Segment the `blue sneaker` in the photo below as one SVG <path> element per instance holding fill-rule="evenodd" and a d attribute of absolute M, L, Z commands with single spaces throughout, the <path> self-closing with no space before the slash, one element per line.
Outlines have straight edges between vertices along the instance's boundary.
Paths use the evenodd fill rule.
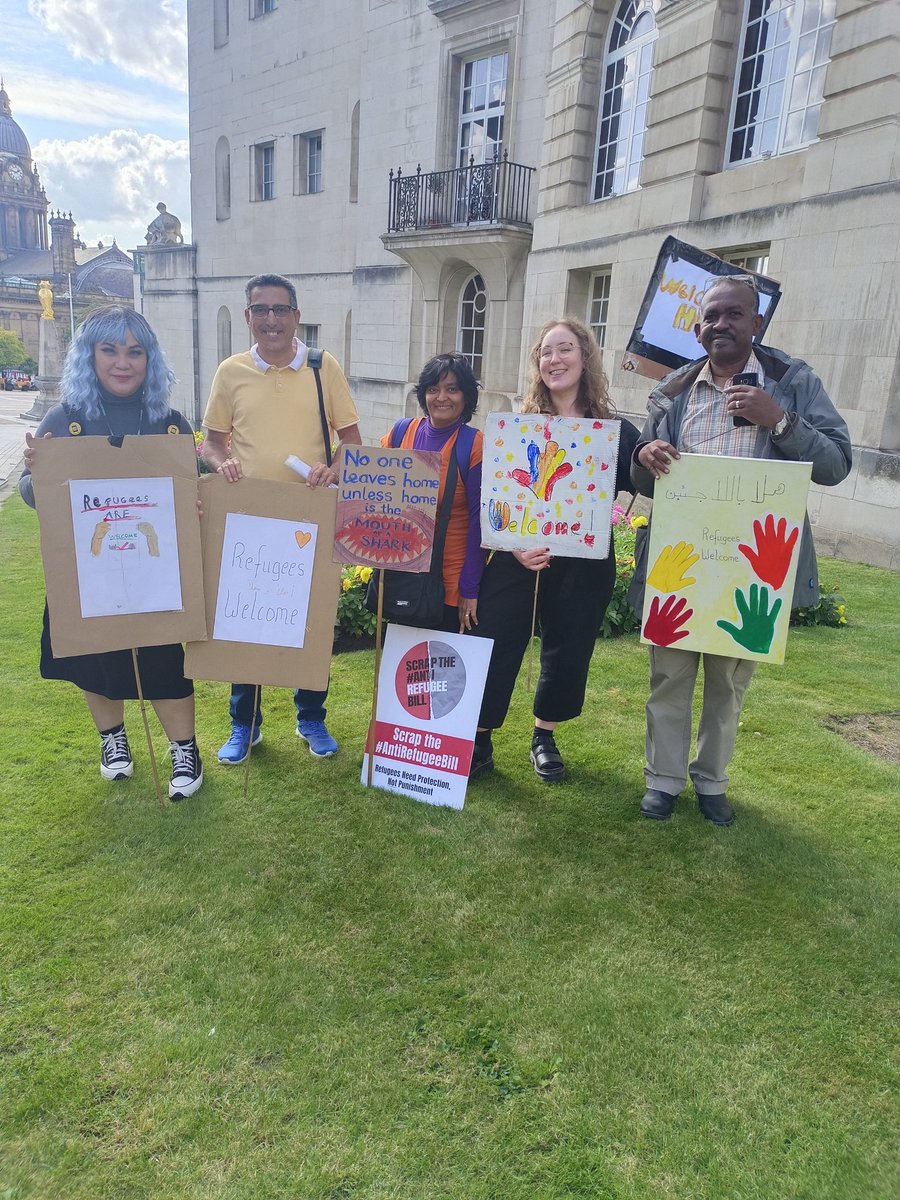
<path fill-rule="evenodd" d="M 318 757 L 330 757 L 336 754 L 338 750 L 338 743 L 329 733 L 323 721 L 306 721 L 298 720 L 297 729 L 297 736 L 307 742 L 311 753 Z"/>
<path fill-rule="evenodd" d="M 251 727 L 233 721 L 231 737 L 220 749 L 217 756 L 220 763 L 227 765 L 237 765 L 245 761 L 248 755 L 251 744 L 256 747 L 262 740 L 261 729 L 257 726 L 251 743 Z"/>

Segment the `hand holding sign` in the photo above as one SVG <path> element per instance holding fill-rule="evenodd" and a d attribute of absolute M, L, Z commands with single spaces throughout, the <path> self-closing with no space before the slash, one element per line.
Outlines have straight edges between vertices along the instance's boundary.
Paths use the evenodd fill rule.
<path fill-rule="evenodd" d="M 765 519 L 764 525 L 758 520 L 754 520 L 753 527 L 756 543 L 756 549 L 744 544 L 739 544 L 739 549 L 749 561 L 757 576 L 776 590 L 781 588 L 788 572 L 795 544 L 799 535 L 799 526 L 794 527 L 789 537 L 786 536 L 787 522 L 784 516 L 780 519 L 776 528 L 774 516 L 770 513 Z"/>

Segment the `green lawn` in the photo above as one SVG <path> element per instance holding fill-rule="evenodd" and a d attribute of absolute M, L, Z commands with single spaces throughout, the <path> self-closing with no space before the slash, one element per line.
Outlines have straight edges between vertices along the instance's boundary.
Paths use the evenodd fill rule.
<path fill-rule="evenodd" d="M 97 771 L 97 740 L 76 689 L 37 678 L 42 585 L 35 516 L 13 497 L 0 512 L 4 799 L 0 821 L 0 925 L 4 955 L 0 1027 L 0 1200 L 364 1200 L 557 1200 L 695 1200 L 862 1200 L 900 1195 L 897 1087 L 897 769 L 823 727 L 826 715 L 897 709 L 898 577 L 870 568 L 828 561 L 824 575 L 847 595 L 849 626 L 792 630 L 785 668 L 761 668 L 750 688 L 732 774 L 737 824 L 722 831 L 703 821 L 687 796 L 666 825 L 639 819 L 647 656 L 634 637 L 598 645 L 585 715 L 559 736 L 571 779 L 557 789 L 540 785 L 528 764 L 529 698 L 521 686 L 508 726 L 496 739 L 498 770 L 473 785 L 463 813 L 432 808 L 359 786 L 360 756 L 371 684 L 372 653 L 345 654 L 334 661 L 330 725 L 343 746 L 337 759 L 316 762 L 294 738 L 289 693 L 267 692 L 265 742 L 254 756 L 250 800 L 242 800 L 242 774 L 214 763 L 227 726 L 226 687 L 200 684 L 197 705 L 207 784 L 194 800 L 158 808 L 135 705 L 129 719 L 138 767 L 130 783 L 103 785 Z"/>

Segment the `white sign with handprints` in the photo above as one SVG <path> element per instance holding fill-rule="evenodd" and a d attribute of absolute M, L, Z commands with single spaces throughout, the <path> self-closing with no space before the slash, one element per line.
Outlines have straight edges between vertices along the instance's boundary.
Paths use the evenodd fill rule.
<path fill-rule="evenodd" d="M 603 559 L 609 554 L 612 508 L 615 496 L 620 423 L 615 420 L 551 417 L 539 414 L 494 414 L 487 417 L 484 433 L 481 515 L 482 544 L 500 550 L 524 550 L 548 546 L 555 556 Z"/>
<path fill-rule="evenodd" d="M 317 526 L 309 523 L 230 512 L 226 519 L 212 639 L 296 648 L 302 648 L 304 644 L 316 542 Z"/>
<path fill-rule="evenodd" d="M 92 617 L 183 610 L 179 564 L 173 482 L 170 477 L 70 480 L 69 484 L 81 617 Z"/>

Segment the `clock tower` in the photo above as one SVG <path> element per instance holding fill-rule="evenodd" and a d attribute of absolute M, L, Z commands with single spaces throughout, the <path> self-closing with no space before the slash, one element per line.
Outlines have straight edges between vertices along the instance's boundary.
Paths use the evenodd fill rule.
<path fill-rule="evenodd" d="M 18 252 L 32 250 L 47 250 L 49 246 L 47 219 L 48 202 L 36 168 L 32 161 L 29 143 L 24 133 L 12 116 L 9 98 L 0 80 L 0 270 L 5 259 Z"/>

